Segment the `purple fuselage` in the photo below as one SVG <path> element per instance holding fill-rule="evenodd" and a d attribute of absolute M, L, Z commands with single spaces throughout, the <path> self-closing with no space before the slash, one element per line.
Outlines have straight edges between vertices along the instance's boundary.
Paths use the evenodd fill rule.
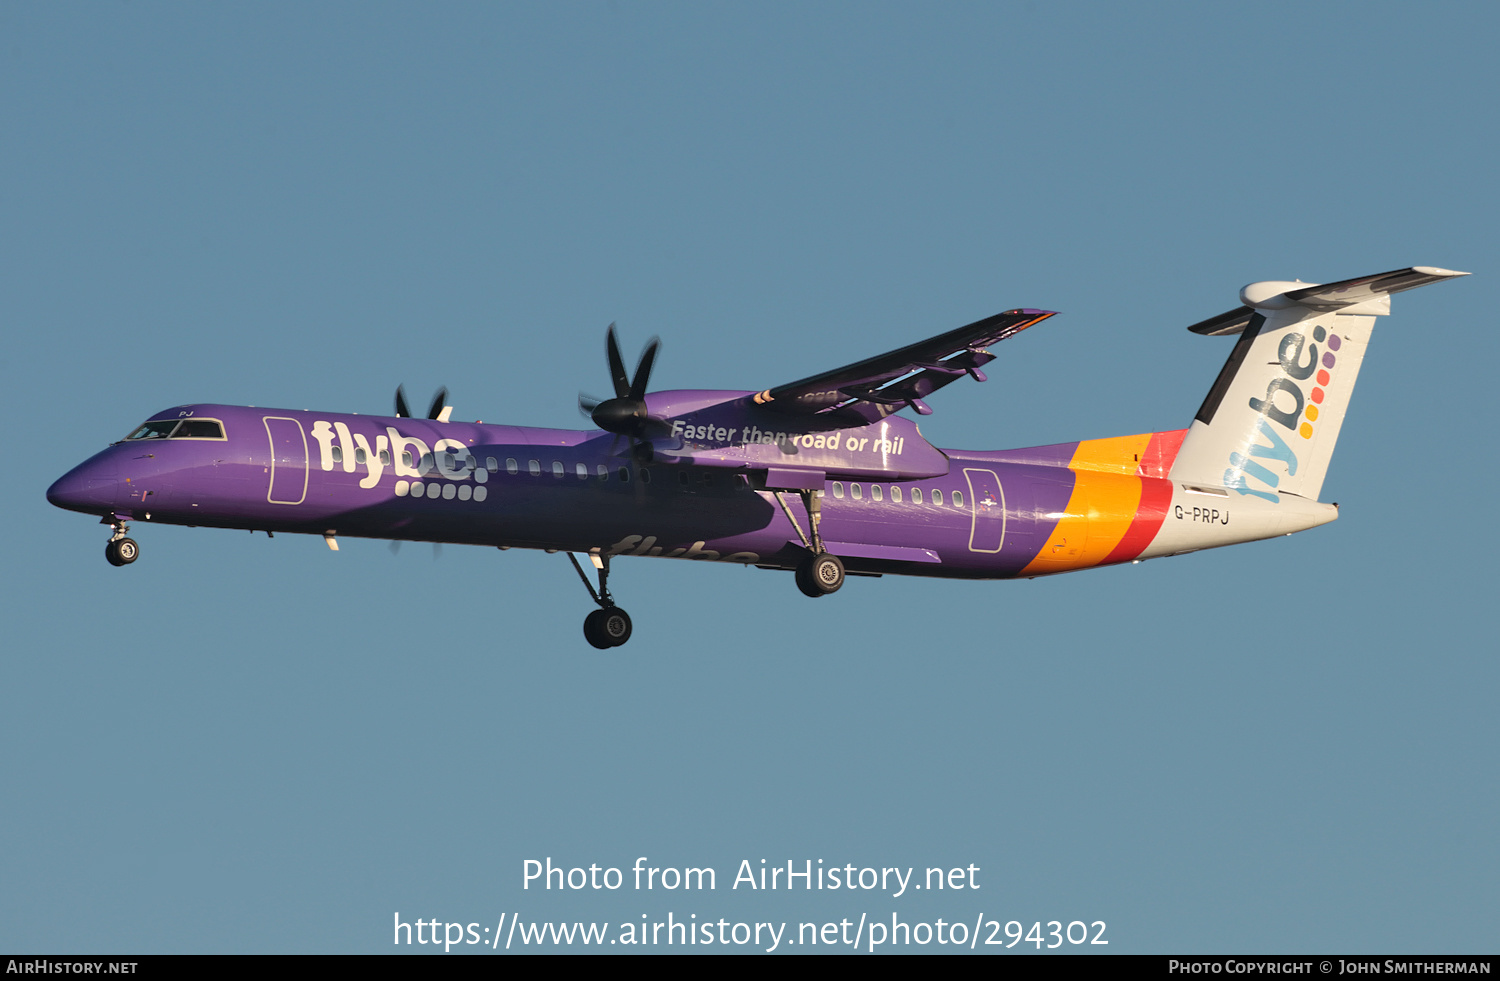
<path fill-rule="evenodd" d="M 996 452 L 938 450 L 922 439 L 913 421 L 893 415 L 859 428 L 748 407 L 747 393 L 674 392 L 651 395 L 652 410 L 677 421 L 674 437 L 654 441 L 651 463 L 633 457 L 629 440 L 608 433 L 202 404 L 177 407 L 152 416 L 152 421 L 200 420 L 196 431 L 222 435 L 135 438 L 113 444 L 61 477 L 47 493 L 54 505 L 115 520 L 357 537 L 715 560 L 792 569 L 807 552 L 769 482 L 786 473 L 813 474 L 823 489 L 821 536 L 852 571 L 968 578 L 1003 578 L 1065 570 L 1031 567 L 1074 500 L 1076 473 L 1069 467 L 1079 443 Z M 1137 509 L 1148 495 L 1139 487 L 1163 481 L 1142 471 L 1133 481 Z M 792 513 L 806 533 L 805 512 L 795 506 Z"/>

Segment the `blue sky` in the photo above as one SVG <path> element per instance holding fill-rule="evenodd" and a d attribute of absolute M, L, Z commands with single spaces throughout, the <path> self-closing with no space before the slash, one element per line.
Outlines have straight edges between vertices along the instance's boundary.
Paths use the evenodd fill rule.
<path fill-rule="evenodd" d="M 947 4 L 172 5 L 136 2 L 0 8 L 0 364 L 17 468 L 0 489 L 9 523 L 0 681 L 0 949 L 69 952 L 388 952 L 393 915 L 491 924 L 501 915 L 620 923 L 646 915 L 776 921 L 882 917 L 1108 922 L 1109 952 L 1494 951 L 1497 890 L 1492 531 L 1494 335 L 1486 285 L 1496 266 L 1493 4 Z M 561 556 L 350 541 L 335 555 L 314 538 L 138 527 L 142 561 L 121 571 L 103 562 L 104 529 L 44 502 L 50 481 L 155 411 L 190 400 L 383 413 L 398 382 L 418 401 L 447 384 L 459 418 L 576 427 L 576 391 L 604 391 L 603 328 L 617 320 L 627 351 L 664 337 L 653 386 L 764 389 L 1020 305 L 1063 313 L 999 348 L 987 384 L 945 388 L 922 430 L 939 447 L 999 448 L 1185 427 L 1229 349 L 1182 328 L 1238 304 L 1238 287 L 1257 279 L 1328 281 L 1417 263 L 1474 271 L 1473 278 L 1398 296 L 1376 334 L 1324 491 L 1342 519 L 1294 538 L 1026 583 L 863 579 L 814 604 L 773 573 L 622 560 L 611 585 L 637 624 L 630 647 L 601 656 L 580 638 L 587 598 Z M 979 866 L 981 890 L 939 894 L 750 893 L 727 886 L 740 860 L 886 867 Z M 721 887 L 708 894 L 523 891 L 522 862 L 549 857 L 561 864 L 713 866 Z"/>

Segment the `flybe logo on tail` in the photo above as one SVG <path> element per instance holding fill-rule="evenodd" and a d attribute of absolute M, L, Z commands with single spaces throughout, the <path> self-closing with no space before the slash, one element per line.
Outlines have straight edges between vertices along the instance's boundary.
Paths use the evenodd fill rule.
<path fill-rule="evenodd" d="M 1247 404 L 1259 416 L 1255 421 L 1256 442 L 1250 444 L 1248 454 L 1231 451 L 1224 477 L 1224 485 L 1244 495 L 1253 495 L 1272 502 L 1277 502 L 1278 475 L 1254 458 L 1277 460 L 1285 463 L 1288 476 L 1296 475 L 1298 466 L 1297 453 L 1271 424 L 1287 429 L 1292 436 L 1311 441 L 1330 380 L 1342 339 L 1318 324 L 1313 330 L 1311 343 L 1303 333 L 1287 332 L 1278 343 L 1278 355 L 1282 374 L 1270 380 L 1264 397 L 1251 397 Z M 1320 357 L 1318 344 L 1325 344 L 1326 349 Z M 1266 489 L 1250 486 L 1251 479 Z"/>

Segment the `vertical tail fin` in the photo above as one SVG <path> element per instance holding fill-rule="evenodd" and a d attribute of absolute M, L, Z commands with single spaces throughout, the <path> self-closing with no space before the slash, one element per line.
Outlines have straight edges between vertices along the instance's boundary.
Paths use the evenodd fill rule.
<path fill-rule="evenodd" d="M 1170 473 L 1171 480 L 1227 488 L 1275 502 L 1281 493 L 1317 500 L 1376 318 L 1389 313 L 1389 294 L 1468 274 L 1430 267 L 1415 267 L 1324 285 L 1289 282 L 1257 282 L 1241 290 L 1242 307 L 1188 328 L 1206 335 L 1241 335 L 1188 431 Z"/>

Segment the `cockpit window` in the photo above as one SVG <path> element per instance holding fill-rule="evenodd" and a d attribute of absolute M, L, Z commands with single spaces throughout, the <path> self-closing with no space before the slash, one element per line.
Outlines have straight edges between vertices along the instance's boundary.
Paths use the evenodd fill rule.
<path fill-rule="evenodd" d="M 216 420 L 188 418 L 184 420 L 176 431 L 172 433 L 171 438 L 191 438 L 224 439 L 224 434 L 222 424 Z"/>
<path fill-rule="evenodd" d="M 170 438 L 225 439 L 222 423 L 217 420 L 194 418 L 183 419 L 149 420 L 125 439 L 128 440 L 150 440 Z"/>
<path fill-rule="evenodd" d="M 129 440 L 163 439 L 167 438 L 178 424 L 178 419 L 148 421 L 125 439 Z"/>

